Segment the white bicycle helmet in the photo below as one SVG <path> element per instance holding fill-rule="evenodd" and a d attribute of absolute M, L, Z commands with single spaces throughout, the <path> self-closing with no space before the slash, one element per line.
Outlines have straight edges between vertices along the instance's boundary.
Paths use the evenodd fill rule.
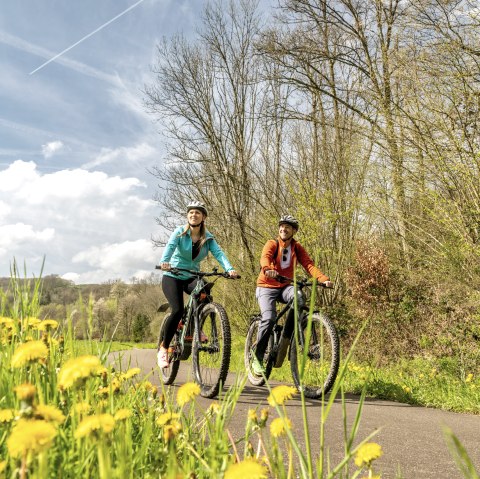
<path fill-rule="evenodd" d="M 202 203 L 198 201 L 191 201 L 187 206 L 187 213 L 192 209 L 196 209 L 204 213 L 206 217 L 207 215 L 208 217 L 208 213 L 205 205 Z"/>
<path fill-rule="evenodd" d="M 290 215 L 282 215 L 280 219 L 278 225 L 279 226 L 283 224 L 288 224 L 290 225 L 297 230 L 299 229 L 299 224 L 298 220 L 294 217 Z"/>

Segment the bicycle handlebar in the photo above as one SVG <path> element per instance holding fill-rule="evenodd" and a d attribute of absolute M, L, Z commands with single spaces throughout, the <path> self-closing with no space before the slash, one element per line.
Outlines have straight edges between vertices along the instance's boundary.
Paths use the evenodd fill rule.
<path fill-rule="evenodd" d="M 216 267 L 210 272 L 205 272 L 186 269 L 184 268 L 173 267 L 168 270 L 164 270 L 174 274 L 178 274 L 181 272 L 186 272 L 191 274 L 200 278 L 203 277 L 219 276 L 223 277 L 227 279 L 239 279 L 242 277 L 238 274 L 237 277 L 231 277 L 228 272 L 218 272 Z M 161 266 L 157 265 L 156 264 L 155 269 L 160 269 L 161 271 Z"/>
<path fill-rule="evenodd" d="M 305 278 L 306 279 L 297 279 L 296 281 L 298 285 L 305 286 L 309 286 L 313 285 L 313 281 L 311 281 Z M 277 279 L 281 282 L 286 282 L 286 281 L 290 282 L 294 282 L 295 280 L 294 278 L 291 278 L 278 274 L 276 278 L 272 279 Z M 323 288 L 330 289 L 334 289 L 331 287 L 327 287 L 325 283 L 323 282 L 317 282 L 316 284 L 323 287 Z"/>

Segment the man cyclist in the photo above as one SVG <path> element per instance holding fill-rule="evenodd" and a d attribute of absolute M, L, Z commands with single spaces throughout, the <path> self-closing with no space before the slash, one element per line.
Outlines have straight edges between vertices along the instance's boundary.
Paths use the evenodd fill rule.
<path fill-rule="evenodd" d="M 275 324 L 276 314 L 276 301 L 286 303 L 294 297 L 295 292 L 293 283 L 283 283 L 277 279 L 279 275 L 293 278 L 296 265 L 300 264 L 307 272 L 319 282 L 325 283 L 325 287 L 333 287 L 333 282 L 315 266 L 313 261 L 304 248 L 293 238 L 299 228 L 298 220 L 290 215 L 283 215 L 278 222 L 279 230 L 278 238 L 274 240 L 268 240 L 263 248 L 260 261 L 261 270 L 257 280 L 256 297 L 260 308 L 261 316 L 257 338 L 257 342 L 252 363 L 252 372 L 259 377 L 264 373 L 263 359 L 266 351 L 270 335 Z M 294 329 L 294 309 L 292 308 L 289 312 L 286 320 L 281 342 L 279 347 L 278 354 L 283 360 Z M 303 306 L 303 296 L 299 290 L 297 298 L 298 309 Z"/>

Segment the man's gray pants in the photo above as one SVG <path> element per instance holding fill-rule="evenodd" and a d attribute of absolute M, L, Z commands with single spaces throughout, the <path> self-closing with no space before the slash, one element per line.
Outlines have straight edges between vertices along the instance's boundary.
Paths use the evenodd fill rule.
<path fill-rule="evenodd" d="M 276 288 L 256 287 L 256 297 L 260 308 L 261 318 L 257 335 L 257 343 L 255 353 L 258 360 L 262 362 L 267 348 L 270 335 L 275 325 L 276 313 L 276 305 L 277 301 L 285 304 L 291 300 L 294 296 L 295 290 L 293 285 L 287 285 L 281 288 Z M 301 291 L 297 291 L 297 304 L 299 308 L 305 303 Z M 293 318 L 287 318 L 287 323 L 291 323 Z M 293 309 L 288 313 L 290 315 Z"/>

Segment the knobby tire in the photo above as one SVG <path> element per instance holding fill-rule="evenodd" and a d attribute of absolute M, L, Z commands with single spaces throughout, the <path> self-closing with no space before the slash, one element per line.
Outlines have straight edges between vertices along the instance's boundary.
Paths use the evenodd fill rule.
<path fill-rule="evenodd" d="M 299 342 L 299 350 L 297 350 L 297 343 L 293 337 L 290 350 L 290 362 L 292 375 L 295 385 L 299 391 L 303 389 L 304 395 L 308 398 L 312 398 L 316 399 L 327 393 L 332 387 L 337 376 L 340 362 L 340 344 L 337 331 L 333 323 L 327 316 L 322 313 L 314 313 L 312 316 L 312 332 L 307 352 L 305 366 L 302 378 L 301 369 L 301 364 L 303 356 L 304 348 L 302 344 L 303 340 Z M 306 328 L 305 330 L 302 336 L 306 334 Z"/>
<path fill-rule="evenodd" d="M 199 316 L 199 328 L 195 331 L 192 354 L 193 364 L 193 369 L 195 380 L 201 389 L 200 395 L 207 398 L 212 398 L 218 395 L 221 386 L 225 384 L 229 368 L 231 352 L 231 337 L 230 326 L 227 314 L 223 306 L 217 303 L 213 302 L 205 305 L 202 309 Z M 201 332 L 207 337 L 202 341 L 202 336 Z"/>

